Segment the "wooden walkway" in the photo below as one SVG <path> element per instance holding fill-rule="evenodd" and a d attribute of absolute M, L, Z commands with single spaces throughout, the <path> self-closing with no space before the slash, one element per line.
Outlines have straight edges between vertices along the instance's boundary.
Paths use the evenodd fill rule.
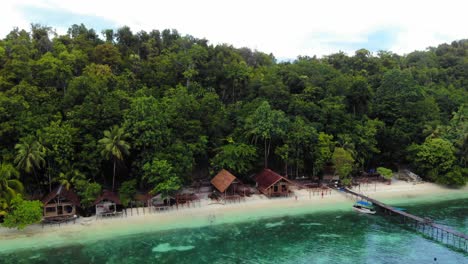
<path fill-rule="evenodd" d="M 468 252 L 468 235 L 452 229 L 448 227 L 434 223 L 431 219 L 419 217 L 403 211 L 361 194 L 345 188 L 341 190 L 347 193 L 372 203 L 377 207 L 385 214 L 399 217 L 401 222 L 411 227 L 429 237 L 439 242 L 449 245 L 465 252 Z"/>

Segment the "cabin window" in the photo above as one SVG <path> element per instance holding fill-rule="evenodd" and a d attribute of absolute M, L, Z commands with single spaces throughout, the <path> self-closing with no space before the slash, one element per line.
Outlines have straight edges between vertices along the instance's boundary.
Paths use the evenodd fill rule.
<path fill-rule="evenodd" d="M 56 208 L 54 207 L 46 207 L 46 213 L 51 213 L 56 211 Z"/>
<path fill-rule="evenodd" d="M 65 212 L 69 214 L 73 212 L 73 207 L 71 205 L 67 205 L 67 207 L 66 205 L 64 209 L 65 211 Z"/>

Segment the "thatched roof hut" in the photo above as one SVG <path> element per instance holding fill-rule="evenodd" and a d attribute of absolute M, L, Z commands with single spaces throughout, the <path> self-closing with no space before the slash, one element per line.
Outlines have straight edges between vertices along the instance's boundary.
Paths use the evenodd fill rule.
<path fill-rule="evenodd" d="M 59 185 L 54 189 L 46 196 L 41 200 L 44 205 L 44 211 L 43 213 L 45 218 L 65 217 L 74 216 L 76 213 L 76 208 L 80 206 L 80 201 L 78 195 L 71 189 L 67 189 L 64 185 Z"/>

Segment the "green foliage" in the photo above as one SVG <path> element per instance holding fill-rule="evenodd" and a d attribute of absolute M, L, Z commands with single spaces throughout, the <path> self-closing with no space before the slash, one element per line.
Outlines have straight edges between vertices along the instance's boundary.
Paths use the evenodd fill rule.
<path fill-rule="evenodd" d="M 462 168 L 458 166 L 455 166 L 445 175 L 441 177 L 440 176 L 437 180 L 438 183 L 448 185 L 448 186 L 461 187 L 465 186 L 468 182 L 468 168 Z"/>
<path fill-rule="evenodd" d="M 23 170 L 28 173 L 34 172 L 35 170 L 40 168 L 46 164 L 44 159 L 45 153 L 45 149 L 42 144 L 37 141 L 32 137 L 28 137 L 23 139 L 20 143 L 16 144 L 15 147 L 17 154 L 15 160 L 16 165 L 17 164 L 18 168 Z"/>
<path fill-rule="evenodd" d="M 113 158 L 119 160 L 123 160 L 124 155 L 128 155 L 130 147 L 128 143 L 123 140 L 126 135 L 123 128 L 119 128 L 118 126 L 114 126 L 109 130 L 104 130 L 104 137 L 97 142 L 102 145 L 102 149 L 101 154 L 104 158 L 109 159 Z"/>
<path fill-rule="evenodd" d="M 379 51 L 376 55 L 362 48 L 350 56 L 341 52 L 321 58 L 302 56 L 291 62 L 276 62 L 274 55 L 228 45 L 212 45 L 206 40 L 168 30 L 135 33 L 128 27 L 103 30 L 105 39 L 100 39 L 97 33 L 84 25 L 72 25 L 65 35 L 53 35 L 49 26 L 33 24 L 30 31 L 14 29 L 0 41 L 0 157 L 3 162 L 16 164 L 27 191 L 31 192 L 55 181 L 70 186 L 80 185 L 83 195 L 91 197 L 97 186 L 88 182 L 105 184 L 112 171 L 112 186 L 119 186 L 122 180 L 130 178 L 140 181 L 145 173 L 144 166 L 156 160 L 165 161 L 171 168 L 169 175 L 151 183 L 156 187 L 159 183 L 163 191 L 176 188 L 178 184 L 188 184 L 197 176 L 206 174 L 211 166 L 218 168 L 225 167 L 240 174 L 257 170 L 263 160 L 264 165 L 291 175 L 317 175 L 331 160 L 336 145 L 348 152 L 363 171 L 371 164 L 412 162 L 410 145 L 423 145 L 427 137 L 445 139 L 453 145 L 452 169 L 447 170 L 431 163 L 415 161 L 415 165 L 426 175 L 438 174 L 432 179 L 451 184 L 450 179 L 459 184 L 468 160 L 467 112 L 466 102 L 468 40 L 461 40 L 401 56 L 388 51 Z M 235 142 L 224 142 L 230 136 Z"/>
<path fill-rule="evenodd" d="M 19 173 L 12 165 L 8 163 L 2 162 L 0 165 L 0 198 L 2 201 L 2 205 L 0 209 L 7 210 L 13 198 L 15 198 L 18 194 L 22 194 L 24 190 L 23 184 L 19 180 Z"/>
<path fill-rule="evenodd" d="M 20 230 L 24 228 L 29 225 L 40 222 L 42 219 L 42 203 L 36 200 L 32 201 L 27 201 L 22 199 L 21 195 L 17 195 L 11 202 L 11 212 L 6 215 L 4 219 L 3 226 L 9 228 L 16 228 Z"/>
<path fill-rule="evenodd" d="M 46 153 L 45 158 L 48 162 L 48 173 L 52 179 L 60 175 L 60 171 L 66 171 L 69 169 L 74 158 L 74 144 L 77 130 L 67 123 L 62 123 L 60 120 L 55 122 L 53 120 L 48 127 L 43 128 L 39 135 L 43 140 L 44 147 L 46 148 Z"/>
<path fill-rule="evenodd" d="M 384 177 L 385 179 L 390 180 L 392 178 L 393 174 L 392 170 L 390 169 L 384 168 L 386 167 L 378 167 L 377 169 L 377 173 L 378 173 Z"/>
<path fill-rule="evenodd" d="M 90 182 L 87 180 L 81 179 L 74 181 L 75 188 L 80 198 L 80 202 L 83 208 L 89 208 L 97 198 L 100 194 L 102 189 L 100 184 L 94 182 Z"/>
<path fill-rule="evenodd" d="M 144 173 L 143 178 L 147 181 L 154 186 L 151 192 L 152 194 L 161 193 L 165 198 L 174 191 L 180 189 L 181 185 L 180 179 L 176 175 L 173 171 L 172 165 L 166 160 L 160 160 L 156 158 L 151 162 L 147 163 L 143 166 Z"/>
<path fill-rule="evenodd" d="M 241 143 L 234 143 L 231 138 L 230 143 L 229 143 L 220 147 L 217 153 L 211 161 L 211 164 L 215 170 L 220 170 L 224 168 L 237 174 L 241 175 L 253 169 L 253 164 L 256 159 L 257 155 L 257 151 L 255 147 L 247 144 Z"/>
<path fill-rule="evenodd" d="M 114 164 L 113 167 L 113 171 L 112 190 L 114 190 L 115 184 L 116 167 L 117 161 L 122 161 L 124 156 L 129 154 L 130 145 L 123 139 L 128 135 L 125 134 L 124 129 L 119 127 L 115 125 L 109 130 L 104 130 L 104 137 L 97 142 L 100 144 L 101 150 L 101 154 L 104 158 L 108 159 L 112 159 Z"/>
<path fill-rule="evenodd" d="M 451 171 L 456 160 L 454 153 L 454 147 L 449 141 L 438 138 L 428 138 L 422 145 L 411 145 L 408 150 L 410 154 L 409 159 L 413 161 L 418 172 L 424 176 L 441 183 L 448 181 L 444 179 L 445 175 Z M 453 176 L 457 176 L 459 172 L 456 172 Z"/>
<path fill-rule="evenodd" d="M 345 149 L 340 147 L 336 147 L 334 150 L 332 157 L 332 161 L 335 167 L 336 174 L 338 174 L 342 180 L 345 179 L 350 178 L 347 176 L 349 176 L 353 169 L 354 165 L 354 159 L 351 154 L 351 153 L 346 150 Z"/>
<path fill-rule="evenodd" d="M 323 167 L 326 163 L 332 159 L 332 156 L 334 152 L 334 147 L 333 136 L 320 132 L 318 135 L 318 141 L 313 153 L 315 161 L 314 164 L 314 174 L 315 176 L 318 172 L 322 171 Z"/>
<path fill-rule="evenodd" d="M 152 191 L 152 193 L 161 193 L 163 199 L 169 196 L 169 194 L 180 189 L 181 187 L 181 183 L 179 178 L 177 177 L 170 177 L 159 183 L 156 186 Z"/>
<path fill-rule="evenodd" d="M 8 214 L 10 204 L 9 206 L 9 203 L 5 200 L 7 199 L 1 198 L 0 199 L 0 217 L 3 217 Z"/>
<path fill-rule="evenodd" d="M 123 182 L 119 190 L 119 195 L 123 206 L 127 207 L 130 201 L 132 201 L 137 192 L 136 187 L 137 182 L 134 178 L 133 180 L 131 180 Z"/>
<path fill-rule="evenodd" d="M 269 167 L 268 166 L 268 159 L 270 152 L 271 144 L 271 140 L 275 138 L 280 138 L 285 134 L 288 122 L 283 111 L 277 110 L 272 109 L 267 101 L 263 101 L 260 105 L 251 115 L 247 117 L 245 126 L 245 130 L 247 135 L 253 137 L 254 143 L 259 139 L 263 140 L 264 154 L 264 158 L 265 168 Z"/>
<path fill-rule="evenodd" d="M 56 180 L 59 183 L 64 186 L 67 190 L 70 189 L 73 184 L 78 181 L 81 180 L 85 179 L 85 176 L 79 170 L 72 168 L 71 170 L 70 168 L 64 172 L 61 172 Z"/>

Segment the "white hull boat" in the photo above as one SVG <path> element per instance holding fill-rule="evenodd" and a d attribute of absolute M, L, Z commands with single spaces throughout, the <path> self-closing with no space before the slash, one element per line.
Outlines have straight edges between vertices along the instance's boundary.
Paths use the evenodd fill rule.
<path fill-rule="evenodd" d="M 375 214 L 376 212 L 376 211 L 370 208 L 365 207 L 358 205 L 353 205 L 353 210 L 360 213 L 369 214 Z"/>

